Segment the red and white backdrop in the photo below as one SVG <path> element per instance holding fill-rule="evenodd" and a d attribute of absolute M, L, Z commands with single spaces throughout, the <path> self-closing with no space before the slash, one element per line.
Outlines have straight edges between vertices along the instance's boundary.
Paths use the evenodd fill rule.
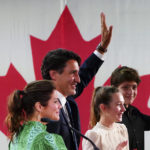
<path fill-rule="evenodd" d="M 15 89 L 22 89 L 29 82 L 34 80 L 41 79 L 41 75 L 40 70 L 41 62 L 44 56 L 49 51 L 61 47 L 71 50 L 77 53 L 81 56 L 83 61 L 86 59 L 89 54 L 93 52 L 100 40 L 100 12 L 104 12 L 106 15 L 106 20 L 108 25 L 113 25 L 113 31 L 112 40 L 110 45 L 103 65 L 98 72 L 95 78 L 84 91 L 82 95 L 76 100 L 78 104 L 80 112 L 82 132 L 83 134 L 88 128 L 90 105 L 92 91 L 94 87 L 108 83 L 112 71 L 117 67 L 121 65 L 125 65 L 133 67 L 139 71 L 142 81 L 138 89 L 138 95 L 134 103 L 143 113 L 150 115 L 150 70 L 149 66 L 150 62 L 150 8 L 150 0 L 133 0 L 135 1 L 128 0 L 124 1 L 120 0 L 43 0 L 1 0 L 0 3 L 0 79 L 0 141 L 1 149 L 6 150 L 8 149 L 7 144 L 8 143 L 7 136 L 7 131 L 4 122 L 6 112 L 7 96 Z"/>

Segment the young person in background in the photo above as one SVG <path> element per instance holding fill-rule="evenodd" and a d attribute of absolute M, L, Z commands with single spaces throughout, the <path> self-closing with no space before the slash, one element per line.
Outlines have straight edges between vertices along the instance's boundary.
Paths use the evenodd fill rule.
<path fill-rule="evenodd" d="M 111 79 L 111 85 L 117 87 L 122 94 L 125 100 L 125 106 L 126 110 L 123 115 L 123 118 L 122 123 L 125 124 L 128 130 L 129 138 L 129 146 L 130 150 L 144 150 L 144 131 L 150 130 L 150 116 L 146 115 L 145 115 L 139 111 L 136 107 L 132 106 L 132 104 L 135 99 L 137 95 L 137 88 L 141 80 L 140 81 L 140 77 L 138 73 L 135 69 L 126 66 L 122 66 L 122 67 L 117 68 L 112 72 Z"/>

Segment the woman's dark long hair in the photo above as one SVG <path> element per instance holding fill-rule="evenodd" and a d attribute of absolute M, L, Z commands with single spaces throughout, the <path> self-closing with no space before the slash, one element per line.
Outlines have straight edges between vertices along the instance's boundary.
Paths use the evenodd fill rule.
<path fill-rule="evenodd" d="M 16 90 L 9 96 L 8 103 L 8 115 L 7 115 L 5 120 L 8 130 L 10 134 L 10 139 L 12 140 L 15 133 L 17 135 L 19 132 L 23 123 L 27 121 L 32 115 L 34 111 L 34 107 L 36 102 L 40 102 L 42 106 L 47 106 L 48 100 L 49 100 L 51 95 L 55 88 L 55 87 L 52 82 L 53 81 L 47 80 L 38 80 L 40 81 L 35 81 L 28 84 L 27 85 L 22 92 L 22 90 Z"/>

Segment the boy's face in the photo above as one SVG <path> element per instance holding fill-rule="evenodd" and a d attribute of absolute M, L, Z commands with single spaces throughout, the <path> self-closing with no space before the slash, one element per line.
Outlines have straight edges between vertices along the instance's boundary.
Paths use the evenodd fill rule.
<path fill-rule="evenodd" d="M 125 104 L 128 108 L 128 105 L 132 104 L 135 99 L 137 95 L 137 83 L 134 81 L 126 81 L 122 83 L 118 86 L 119 91 L 122 93 L 122 94 L 125 100 Z"/>

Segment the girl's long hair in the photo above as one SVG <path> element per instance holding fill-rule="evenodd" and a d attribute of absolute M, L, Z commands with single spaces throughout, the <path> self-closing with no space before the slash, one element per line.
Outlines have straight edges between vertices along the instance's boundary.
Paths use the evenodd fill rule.
<path fill-rule="evenodd" d="M 119 92 L 117 88 L 112 86 L 104 86 L 102 87 L 98 87 L 94 89 L 92 97 L 91 105 L 90 116 L 90 120 L 89 124 L 90 128 L 93 128 L 96 124 L 99 120 L 100 122 L 100 115 L 101 111 L 99 106 L 101 105 L 99 104 L 104 104 L 108 106 L 109 106 L 109 105 L 112 100 L 112 94 Z"/>

